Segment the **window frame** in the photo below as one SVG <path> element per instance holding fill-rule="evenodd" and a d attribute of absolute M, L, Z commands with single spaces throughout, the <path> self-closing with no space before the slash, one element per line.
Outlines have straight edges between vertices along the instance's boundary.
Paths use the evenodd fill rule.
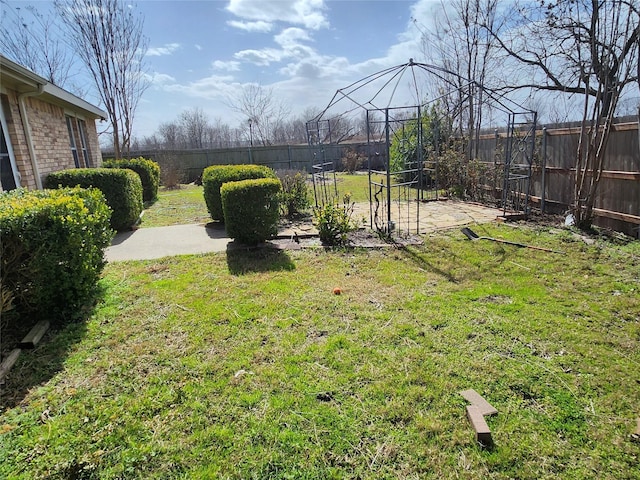
<path fill-rule="evenodd" d="M 67 126 L 68 133 L 69 135 L 70 147 L 72 154 L 74 162 L 76 168 L 81 168 L 80 159 L 77 147 L 75 136 L 75 130 L 72 123 L 72 119 L 75 119 L 71 115 L 65 114 L 65 118 Z"/>
<path fill-rule="evenodd" d="M 88 140 L 86 134 L 86 124 L 85 120 L 80 118 L 76 118 L 76 122 L 78 127 L 78 133 L 80 137 L 81 143 L 81 148 L 84 160 L 85 165 L 88 169 L 93 167 L 93 163 L 90 156 L 90 152 L 88 146 Z"/>
<path fill-rule="evenodd" d="M 18 169 L 8 128 L 3 105 L 4 95 L 0 95 L 0 126 L 1 130 L 0 134 L 2 137 L 7 148 L 7 153 L 0 152 L 0 155 L 6 155 L 8 158 L 15 187 L 8 190 L 5 190 L 0 180 L 0 192 L 16 189 L 21 187 L 21 175 Z"/>

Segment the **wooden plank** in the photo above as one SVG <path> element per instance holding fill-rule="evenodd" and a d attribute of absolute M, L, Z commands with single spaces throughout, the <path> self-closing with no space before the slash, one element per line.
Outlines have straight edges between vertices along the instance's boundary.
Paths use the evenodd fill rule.
<path fill-rule="evenodd" d="M 483 445 L 490 445 L 492 442 L 491 432 L 480 409 L 475 405 L 469 405 L 466 407 L 467 411 L 467 416 L 476 434 L 476 440 Z"/>
<path fill-rule="evenodd" d="M 27 348 L 31 349 L 35 347 L 49 328 L 50 325 L 48 321 L 41 321 L 37 323 L 18 345 L 21 348 Z"/>
<path fill-rule="evenodd" d="M 21 349 L 17 348 L 12 350 L 8 356 L 4 360 L 0 366 L 0 381 L 3 380 L 17 360 L 21 352 Z"/>
<path fill-rule="evenodd" d="M 623 221 L 636 224 L 640 224 L 640 216 L 623 213 L 615 212 L 598 208 L 594 208 L 593 211 L 597 216 L 602 217 Z"/>
<path fill-rule="evenodd" d="M 463 397 L 473 405 L 479 408 L 482 415 L 493 415 L 498 413 L 498 410 L 490 404 L 480 395 L 473 389 L 463 391 L 459 392 Z"/>
<path fill-rule="evenodd" d="M 640 172 L 620 171 L 608 170 L 604 170 L 600 173 L 602 178 L 606 178 L 637 181 L 640 180 Z M 575 168 L 567 168 L 551 166 L 546 166 L 544 170 L 548 173 L 559 174 L 575 174 Z M 590 176 L 593 175 L 593 171 L 590 170 L 585 173 Z"/>
<path fill-rule="evenodd" d="M 581 129 L 579 125 L 559 127 L 561 126 L 546 125 L 539 125 L 536 131 L 536 137 L 544 135 L 542 127 L 546 127 L 546 134 L 549 136 L 557 136 L 576 135 L 580 133 Z M 616 123 L 612 124 L 612 131 L 632 131 L 638 129 L 638 123 L 634 121 L 635 122 L 630 122 Z M 479 135 L 479 140 L 495 140 L 496 136 L 495 131 L 491 133 L 483 133 Z M 504 139 L 507 133 L 503 131 L 499 131 L 498 135 L 500 139 Z"/>

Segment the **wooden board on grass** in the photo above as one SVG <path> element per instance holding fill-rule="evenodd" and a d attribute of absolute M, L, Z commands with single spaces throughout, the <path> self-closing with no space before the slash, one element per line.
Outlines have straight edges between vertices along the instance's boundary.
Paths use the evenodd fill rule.
<path fill-rule="evenodd" d="M 37 323 L 18 345 L 20 348 L 31 349 L 35 347 L 49 328 L 49 321 L 41 321 Z"/>

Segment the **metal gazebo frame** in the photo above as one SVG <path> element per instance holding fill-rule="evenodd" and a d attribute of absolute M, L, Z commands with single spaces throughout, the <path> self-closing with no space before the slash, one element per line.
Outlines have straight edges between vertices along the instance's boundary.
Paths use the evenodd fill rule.
<path fill-rule="evenodd" d="M 331 126 L 358 111 L 366 112 L 367 140 L 367 164 L 369 183 L 370 227 L 389 235 L 396 229 L 399 234 L 402 229 L 392 218 L 392 191 L 398 190 L 398 218 L 402 218 L 400 199 L 404 192 L 408 234 L 411 230 L 409 223 L 411 204 L 415 200 L 416 234 L 419 230 L 420 202 L 439 199 L 440 182 L 439 171 L 439 134 L 437 128 L 432 140 L 437 147 L 428 151 L 423 134 L 425 111 L 450 93 L 460 93 L 468 99 L 473 96 L 475 105 L 485 105 L 507 116 L 507 122 L 502 163 L 501 207 L 504 215 L 528 215 L 530 210 L 529 202 L 537 123 L 537 113 L 522 107 L 504 96 L 438 66 L 415 62 L 411 59 L 406 63 L 385 69 L 363 78 L 337 91 L 325 109 L 306 124 L 308 143 L 316 149 L 312 175 L 316 206 L 337 201 L 336 171 L 339 161 L 337 147 L 342 138 L 337 138 Z M 457 78 L 461 86 L 429 101 L 421 101 L 420 91 L 430 77 L 442 78 L 452 75 Z M 403 155 L 402 165 L 391 168 L 391 147 L 394 141 L 403 141 L 414 138 L 405 135 L 407 129 L 412 129 L 411 135 L 415 134 L 415 142 L 406 149 L 411 155 Z M 404 92 L 412 96 L 413 103 L 397 105 L 399 92 Z M 382 148 L 385 155 L 385 169 L 381 170 L 375 168 Z M 375 124 L 383 125 L 383 129 L 371 128 Z M 407 88 L 403 90 L 400 85 L 407 80 Z M 424 83 L 419 82 L 419 77 L 426 77 Z"/>

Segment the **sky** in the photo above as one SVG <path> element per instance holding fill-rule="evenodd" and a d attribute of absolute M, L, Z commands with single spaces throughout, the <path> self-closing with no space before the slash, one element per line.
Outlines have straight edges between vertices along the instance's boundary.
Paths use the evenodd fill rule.
<path fill-rule="evenodd" d="M 233 128 L 246 129 L 248 118 L 229 106 L 248 85 L 260 85 L 296 117 L 311 109 L 322 110 L 338 90 L 384 69 L 407 63 L 410 59 L 425 63 L 421 33 L 431 28 L 448 0 L 139 0 L 129 5 L 144 17 L 144 33 L 150 43 L 144 60 L 150 85 L 141 98 L 134 121 L 134 137 L 140 140 L 155 133 L 161 123 L 175 121 L 184 110 L 201 109 L 213 125 L 219 120 Z M 33 5 L 40 11 L 52 8 L 51 0 L 0 0 L 0 8 Z M 420 103 L 408 94 L 408 80 L 404 78 L 398 89 L 397 105 Z M 530 102 L 537 111 L 548 109 L 548 102 Z M 99 97 L 89 92 L 83 98 L 99 106 Z M 82 86 L 86 91 L 90 81 L 87 77 Z M 517 75 L 518 69 L 511 69 L 509 75 Z M 424 91 L 414 94 L 424 100 Z M 520 102 L 525 105 L 530 99 L 523 97 Z M 376 91 L 372 83 L 368 91 Z M 565 106 L 560 109 L 575 110 Z"/>
<path fill-rule="evenodd" d="M 134 121 L 134 137 L 141 140 L 156 133 L 161 123 L 176 121 L 184 110 L 201 109 L 213 125 L 218 121 L 245 130 L 248 119 L 230 106 L 248 85 L 259 85 L 297 117 L 310 110 L 323 110 L 338 90 L 384 69 L 407 63 L 411 59 L 422 61 L 421 31 L 433 22 L 435 8 L 442 8 L 442 0 L 131 0 L 128 6 L 144 18 L 144 34 L 148 40 L 145 68 L 150 84 L 140 100 Z M 25 14 L 30 5 L 46 16 L 53 8 L 53 0 L 0 0 L 0 20 Z M 84 99 L 98 106 L 101 102 L 86 68 L 77 61 L 71 82 L 74 86 L 64 85 L 73 93 L 81 92 Z M 415 99 L 404 103 L 416 104 Z"/>
<path fill-rule="evenodd" d="M 161 122 L 174 120 L 186 109 L 201 108 L 211 120 L 219 119 L 233 127 L 248 120 L 229 107 L 230 100 L 248 84 L 253 83 L 272 90 L 274 97 L 290 108 L 292 115 L 298 115 L 308 108 L 324 108 L 337 90 L 382 69 L 408 62 L 410 58 L 420 61 L 420 25 L 430 21 L 430 12 L 439 2 L 434 0 L 235 0 L 161 1 L 143 0 L 135 4 L 145 19 L 145 34 L 150 39 L 146 60 L 151 84 L 141 99 L 135 121 L 135 135 L 140 138 L 154 133 Z"/>

